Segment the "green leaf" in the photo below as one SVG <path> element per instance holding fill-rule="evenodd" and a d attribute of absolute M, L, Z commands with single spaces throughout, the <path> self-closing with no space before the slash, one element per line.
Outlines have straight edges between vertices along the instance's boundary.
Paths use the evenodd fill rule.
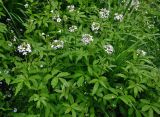
<path fill-rule="evenodd" d="M 92 84 L 98 82 L 98 79 L 94 79 L 90 81 L 89 84 Z"/>
<path fill-rule="evenodd" d="M 58 78 L 56 77 L 54 78 L 53 78 L 51 82 L 52 88 L 55 88 L 57 86 L 58 82 Z"/>
<path fill-rule="evenodd" d="M 38 102 L 37 100 L 36 108 L 40 108 L 41 103 L 40 99 Z"/>
<path fill-rule="evenodd" d="M 31 88 L 30 82 L 27 80 L 23 83 L 29 88 Z"/>
<path fill-rule="evenodd" d="M 142 111 L 144 111 L 144 112 L 149 110 L 151 107 L 150 105 L 145 105 L 142 107 Z"/>
<path fill-rule="evenodd" d="M 68 107 L 65 112 L 66 115 L 68 113 L 71 112 L 72 108 L 70 107 Z"/>
<path fill-rule="evenodd" d="M 141 113 L 139 112 L 141 111 L 136 110 L 136 117 L 142 117 Z"/>
<path fill-rule="evenodd" d="M 0 33 L 5 33 L 3 32 L 7 31 L 6 25 L 2 23 L 0 23 Z"/>
<path fill-rule="evenodd" d="M 77 103 L 73 103 L 71 106 L 74 110 L 81 111 L 81 108 L 79 107 Z"/>
<path fill-rule="evenodd" d="M 97 81 L 94 86 L 92 91 L 92 95 L 93 95 L 97 92 L 99 85 L 99 83 Z"/>
<path fill-rule="evenodd" d="M 158 114 L 160 115 L 160 111 L 157 107 L 153 106 L 152 105 L 153 110 Z"/>
<path fill-rule="evenodd" d="M 149 110 L 149 117 L 154 117 L 153 109 L 151 107 Z"/>
<path fill-rule="evenodd" d="M 49 81 L 53 76 L 51 74 L 47 74 L 44 78 L 44 82 L 47 83 L 48 83 L 48 79 Z"/>
<path fill-rule="evenodd" d="M 118 95 L 118 91 L 116 89 L 112 88 L 108 88 L 108 90 L 109 90 L 116 95 Z"/>
<path fill-rule="evenodd" d="M 130 98 L 126 95 L 118 97 L 126 104 L 129 106 L 130 106 L 130 102 L 131 102 Z"/>
<path fill-rule="evenodd" d="M 132 117 L 134 110 L 132 107 L 128 109 L 128 116 L 131 116 Z"/>
<path fill-rule="evenodd" d="M 127 76 L 123 74 L 120 73 L 115 75 L 118 77 L 120 77 L 125 79 L 126 77 L 127 79 Z"/>
<path fill-rule="evenodd" d="M 64 86 L 68 87 L 69 86 L 68 82 L 64 79 L 63 78 L 59 78 L 59 79 L 63 84 Z"/>
<path fill-rule="evenodd" d="M 78 87 L 82 86 L 84 81 L 84 77 L 83 76 L 79 78 L 77 82 Z"/>
<path fill-rule="evenodd" d="M 57 77 L 65 77 L 70 75 L 70 73 L 66 72 L 62 72 L 58 74 Z"/>
<path fill-rule="evenodd" d="M 104 82 L 105 81 L 99 80 L 99 82 L 104 88 L 108 88 L 107 87 Z"/>
<path fill-rule="evenodd" d="M 103 97 L 105 100 L 109 100 L 113 99 L 117 97 L 115 94 L 108 94 Z"/>
<path fill-rule="evenodd" d="M 22 88 L 23 86 L 23 82 L 20 83 L 19 82 L 16 88 L 15 95 L 17 95 Z"/>
<path fill-rule="evenodd" d="M 88 67 L 88 71 L 90 75 L 93 75 L 93 71 L 91 67 L 89 65 Z"/>
<path fill-rule="evenodd" d="M 59 71 L 60 70 L 54 69 L 51 71 L 52 76 L 56 75 Z"/>
<path fill-rule="evenodd" d="M 138 88 L 136 86 L 134 89 L 134 97 L 137 97 L 138 93 Z"/>
<path fill-rule="evenodd" d="M 76 117 L 76 113 L 74 109 L 72 109 L 72 117 Z"/>

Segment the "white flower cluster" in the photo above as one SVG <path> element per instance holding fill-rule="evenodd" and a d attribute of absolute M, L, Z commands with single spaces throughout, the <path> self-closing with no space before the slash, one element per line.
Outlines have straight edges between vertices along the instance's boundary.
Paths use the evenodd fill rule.
<path fill-rule="evenodd" d="M 77 26 L 73 25 L 74 26 L 69 27 L 69 32 L 75 32 L 77 30 Z"/>
<path fill-rule="evenodd" d="M 104 49 L 106 53 L 107 51 L 107 54 L 112 54 L 114 51 L 114 49 L 112 45 L 110 44 L 106 44 L 108 45 L 104 45 Z"/>
<path fill-rule="evenodd" d="M 27 55 L 27 54 L 32 52 L 30 44 L 23 42 L 25 43 L 23 43 L 17 47 L 19 48 L 17 49 L 19 53 L 22 53 L 22 55 Z"/>
<path fill-rule="evenodd" d="M 74 5 L 71 5 L 67 6 L 67 7 L 69 11 L 69 12 L 73 12 L 75 10 L 75 6 Z"/>
<path fill-rule="evenodd" d="M 114 16 L 114 20 L 119 21 L 121 22 L 123 19 L 123 15 L 121 14 L 115 13 Z"/>
<path fill-rule="evenodd" d="M 29 4 L 27 3 L 23 6 L 26 8 L 30 7 L 29 6 Z"/>
<path fill-rule="evenodd" d="M 92 36 L 89 34 L 83 34 L 82 37 L 81 41 L 86 45 L 93 41 L 93 36 Z"/>
<path fill-rule="evenodd" d="M 15 41 L 16 43 L 17 38 L 15 35 L 13 38 L 14 43 Z"/>
<path fill-rule="evenodd" d="M 144 51 L 145 50 L 137 49 L 137 55 L 144 56 L 148 53 Z"/>
<path fill-rule="evenodd" d="M 8 18 L 7 17 L 6 22 L 10 22 L 11 20 L 12 19 Z"/>
<path fill-rule="evenodd" d="M 100 18 L 108 18 L 109 16 L 110 11 L 105 8 L 101 8 L 103 9 L 100 9 L 99 16 L 100 14 Z"/>
<path fill-rule="evenodd" d="M 91 30 L 97 32 L 100 28 L 100 24 L 99 23 L 93 22 L 91 26 Z"/>
<path fill-rule="evenodd" d="M 57 22 L 61 22 L 61 19 L 59 15 L 57 15 L 52 18 L 52 19 L 56 21 Z"/>
<path fill-rule="evenodd" d="M 57 49 L 63 48 L 64 46 L 64 42 L 61 40 L 53 40 L 51 47 L 52 48 L 56 50 Z"/>
<path fill-rule="evenodd" d="M 134 7 L 136 11 L 138 8 L 140 3 L 139 0 L 132 0 L 131 5 L 131 7 Z"/>
<path fill-rule="evenodd" d="M 14 108 L 13 111 L 14 112 L 16 113 L 17 112 L 17 108 Z"/>

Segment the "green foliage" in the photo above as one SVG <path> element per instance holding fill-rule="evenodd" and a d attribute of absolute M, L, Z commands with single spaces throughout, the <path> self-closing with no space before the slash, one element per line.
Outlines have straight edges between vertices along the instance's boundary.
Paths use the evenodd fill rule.
<path fill-rule="evenodd" d="M 139 7 L 133 5 L 134 2 L 139 0 L 66 0 L 49 0 L 45 1 L 41 0 L 28 0 L 22 1 L 18 0 L 14 1 L 8 0 L 0 1 L 0 79 L 0 116 L 9 117 L 86 117 L 116 117 L 120 116 L 125 117 L 158 117 L 160 113 L 160 64 L 159 60 L 160 56 L 160 44 L 159 40 L 160 36 L 159 26 L 160 18 L 159 12 L 160 8 L 158 1 L 139 1 L 140 4 L 136 3 Z M 111 12 L 102 15 L 103 7 Z"/>

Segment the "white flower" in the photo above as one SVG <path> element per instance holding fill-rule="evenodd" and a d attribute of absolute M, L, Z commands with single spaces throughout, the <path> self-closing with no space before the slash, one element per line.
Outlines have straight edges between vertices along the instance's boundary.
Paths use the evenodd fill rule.
<path fill-rule="evenodd" d="M 31 52 L 32 52 L 30 44 L 23 42 L 25 43 L 23 43 L 17 47 L 19 48 L 17 49 L 19 53 L 22 53 L 22 55 L 26 55 Z"/>
<path fill-rule="evenodd" d="M 13 45 L 12 42 L 9 42 L 8 45 L 10 47 Z"/>
<path fill-rule="evenodd" d="M 77 26 L 73 25 L 74 26 L 69 27 L 69 32 L 75 32 L 77 30 Z"/>
<path fill-rule="evenodd" d="M 3 84 L 0 80 L 0 85 L 2 85 Z"/>
<path fill-rule="evenodd" d="M 14 108 L 13 111 L 14 112 L 16 113 L 17 112 L 17 108 Z"/>
<path fill-rule="evenodd" d="M 61 19 L 59 15 L 57 15 L 52 18 L 52 19 L 56 21 L 57 22 L 61 22 Z"/>
<path fill-rule="evenodd" d="M 134 7 L 137 11 L 140 3 L 138 0 L 137 0 L 132 0 L 131 5 L 131 7 Z"/>
<path fill-rule="evenodd" d="M 100 18 L 108 18 L 109 16 L 110 11 L 105 8 L 101 8 L 103 9 L 100 9 L 99 15 L 100 13 Z"/>
<path fill-rule="evenodd" d="M 45 33 L 41 33 L 42 36 L 45 36 Z"/>
<path fill-rule="evenodd" d="M 49 12 L 53 13 L 55 11 L 52 10 Z"/>
<path fill-rule="evenodd" d="M 110 44 L 106 44 L 108 45 L 104 45 L 104 48 L 105 52 L 109 53 L 107 54 L 112 54 L 114 51 L 114 49 L 112 45 Z"/>
<path fill-rule="evenodd" d="M 11 29 L 11 33 L 14 33 L 13 29 L 12 31 Z"/>
<path fill-rule="evenodd" d="M 9 73 L 9 70 L 4 70 L 4 73 L 7 74 Z"/>
<path fill-rule="evenodd" d="M 62 31 L 63 30 L 59 30 L 58 33 L 61 33 Z"/>
<path fill-rule="evenodd" d="M 86 45 L 93 41 L 93 36 L 92 36 L 88 34 L 83 34 L 82 37 L 81 41 Z"/>
<path fill-rule="evenodd" d="M 98 31 L 100 28 L 100 24 L 95 22 L 93 22 L 91 26 L 91 30 L 94 31 Z"/>
<path fill-rule="evenodd" d="M 114 16 L 114 20 L 119 21 L 121 22 L 123 19 L 123 15 L 121 14 L 115 13 Z"/>
<path fill-rule="evenodd" d="M 13 38 L 14 43 L 17 39 L 17 37 L 15 35 Z"/>
<path fill-rule="evenodd" d="M 43 65 L 41 63 L 40 67 L 43 68 Z"/>
<path fill-rule="evenodd" d="M 145 50 L 137 49 L 137 55 L 138 55 L 144 56 L 148 53 L 144 51 Z"/>
<path fill-rule="evenodd" d="M 53 40 L 52 45 L 51 43 L 51 48 L 56 49 L 54 50 L 61 48 L 65 47 L 64 46 L 64 42 L 61 40 Z"/>
<path fill-rule="evenodd" d="M 30 7 L 29 6 L 29 4 L 27 3 L 23 6 L 26 8 Z"/>
<path fill-rule="evenodd" d="M 9 94 L 8 93 L 7 97 L 11 97 L 13 95 Z"/>
<path fill-rule="evenodd" d="M 22 30 L 24 29 L 20 29 L 20 32 L 24 31 Z"/>
<path fill-rule="evenodd" d="M 58 17 L 56 20 L 58 21 L 56 22 L 61 22 L 61 18 Z"/>
<path fill-rule="evenodd" d="M 67 7 L 69 11 L 69 12 L 73 12 L 75 8 L 75 6 L 74 5 L 71 5 L 67 6 Z"/>
<path fill-rule="evenodd" d="M 10 22 L 11 20 L 12 19 L 8 18 L 7 17 L 6 22 Z"/>

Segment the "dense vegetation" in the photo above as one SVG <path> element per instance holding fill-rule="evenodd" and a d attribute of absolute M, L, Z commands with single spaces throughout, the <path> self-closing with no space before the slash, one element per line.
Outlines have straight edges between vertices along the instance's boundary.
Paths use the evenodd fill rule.
<path fill-rule="evenodd" d="M 69 0 L 4 0 L 0 0 L 0 117 L 159 117 L 160 115 L 160 26 L 160 0 Z"/>

